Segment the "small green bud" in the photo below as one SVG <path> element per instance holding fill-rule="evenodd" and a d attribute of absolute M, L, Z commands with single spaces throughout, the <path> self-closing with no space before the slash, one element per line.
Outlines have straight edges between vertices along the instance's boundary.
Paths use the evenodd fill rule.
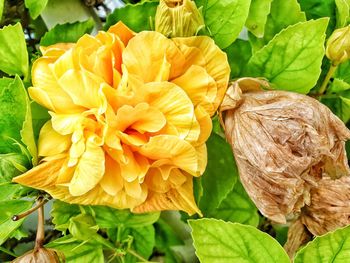
<path fill-rule="evenodd" d="M 329 38 L 327 42 L 326 52 L 326 56 L 331 60 L 333 65 L 336 66 L 348 60 L 350 55 L 350 26 L 347 26 L 347 27 L 336 29 Z"/>
<path fill-rule="evenodd" d="M 198 9 L 194 1 L 188 0 L 160 0 L 159 6 L 158 6 L 155 18 L 155 30 L 163 34 L 168 37 L 187 37 L 196 35 L 205 25 L 201 12 L 201 8 Z"/>

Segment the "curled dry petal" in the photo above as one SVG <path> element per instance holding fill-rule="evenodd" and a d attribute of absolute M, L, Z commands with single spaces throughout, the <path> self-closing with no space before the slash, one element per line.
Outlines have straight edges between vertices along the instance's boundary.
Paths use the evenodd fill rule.
<path fill-rule="evenodd" d="M 310 205 L 305 206 L 302 211 L 301 220 L 311 233 L 315 235 L 322 235 L 328 232 L 336 230 L 337 228 L 344 227 L 350 224 L 350 176 L 345 176 L 335 180 L 328 178 L 324 178 L 318 183 L 317 187 L 313 187 L 311 190 L 311 200 Z"/>
<path fill-rule="evenodd" d="M 13 179 L 15 182 L 47 191 L 55 198 L 71 203 L 105 205 L 117 208 L 127 208 L 139 212 L 172 209 L 184 210 L 190 214 L 200 213 L 194 201 L 192 185 L 193 176 L 200 176 L 205 170 L 207 159 L 205 143 L 211 132 L 211 117 L 216 111 L 226 91 L 230 71 L 226 56 L 209 37 L 197 37 L 169 39 L 157 32 L 143 32 L 136 34 L 121 23 L 117 23 L 106 32 L 101 31 L 95 36 L 84 35 L 74 44 L 58 44 L 43 48 L 43 56 L 34 62 L 32 73 L 33 85 L 29 90 L 32 99 L 47 108 L 52 118 L 42 127 L 39 138 L 39 155 L 43 157 L 41 164 L 24 174 Z"/>
<path fill-rule="evenodd" d="M 285 223 L 288 215 L 300 212 L 301 208 L 311 203 L 310 191 L 317 186 L 322 178 L 327 177 L 336 179 L 350 174 L 345 151 L 345 141 L 350 138 L 350 132 L 341 120 L 334 115 L 328 108 L 313 98 L 303 95 L 290 92 L 273 90 L 264 91 L 259 87 L 265 84 L 258 80 L 246 78 L 237 81 L 228 90 L 222 106 L 223 122 L 227 139 L 231 144 L 239 170 L 241 180 L 249 195 L 263 214 L 274 221 L 280 223 Z"/>

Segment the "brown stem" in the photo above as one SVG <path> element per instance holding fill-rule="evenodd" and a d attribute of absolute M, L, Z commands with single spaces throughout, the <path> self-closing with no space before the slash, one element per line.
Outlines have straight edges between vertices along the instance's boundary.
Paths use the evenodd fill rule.
<path fill-rule="evenodd" d="M 35 206 L 25 212 L 21 214 L 15 215 L 12 216 L 12 220 L 15 221 L 17 221 L 29 215 L 43 206 L 48 200 L 41 197 L 37 199 L 37 202 Z"/>
<path fill-rule="evenodd" d="M 36 250 L 42 247 L 44 242 L 45 235 L 44 226 L 44 207 L 42 206 L 41 205 L 38 209 L 38 218 L 37 233 L 36 237 L 34 250 Z"/>

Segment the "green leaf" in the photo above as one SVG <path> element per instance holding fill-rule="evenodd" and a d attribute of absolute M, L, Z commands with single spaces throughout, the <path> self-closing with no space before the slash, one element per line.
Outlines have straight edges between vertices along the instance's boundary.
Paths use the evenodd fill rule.
<path fill-rule="evenodd" d="M 18 192 L 22 190 L 23 187 L 21 185 L 17 184 L 7 183 L 2 183 L 4 184 L 0 184 L 0 201 L 10 200 L 14 198 Z"/>
<path fill-rule="evenodd" d="M 12 178 L 25 172 L 29 166 L 29 161 L 26 155 L 21 154 L 17 153 L 10 153 L 6 154 L 0 154 L 0 183 L 2 183 L 11 182 Z"/>
<path fill-rule="evenodd" d="M 199 206 L 204 215 L 208 212 L 217 208 L 222 201 L 233 188 L 237 181 L 238 176 L 238 172 L 230 146 L 223 138 L 213 132 L 207 142 L 208 156 L 208 162 L 206 170 L 201 179 L 203 190 L 203 194 L 199 202 Z"/>
<path fill-rule="evenodd" d="M 160 215 L 159 211 L 154 213 L 134 214 L 127 210 L 120 210 L 105 206 L 91 206 L 92 211 L 95 215 L 95 219 L 98 226 L 102 228 L 114 228 L 118 226 L 126 227 L 139 227 L 144 226 L 151 225 L 157 221 Z"/>
<path fill-rule="evenodd" d="M 73 43 L 77 41 L 80 37 L 87 33 L 91 33 L 92 30 L 94 26 L 94 22 L 92 18 L 88 20 L 81 22 L 79 22 L 60 24 L 57 25 L 50 30 L 41 38 L 40 45 L 43 46 L 48 46 L 57 43 Z"/>
<path fill-rule="evenodd" d="M 235 184 L 234 188 L 220 204 L 218 208 L 209 212 L 206 216 L 224 220 L 234 222 L 251 225 L 257 227 L 259 223 L 259 219 L 258 210 L 254 204 L 250 199 L 248 195 L 240 182 L 239 181 Z"/>
<path fill-rule="evenodd" d="M 51 117 L 48 112 L 48 110 L 37 103 L 33 101 L 30 103 L 32 115 L 32 122 L 34 135 L 35 141 L 37 141 L 39 136 L 40 130 L 42 127 Z"/>
<path fill-rule="evenodd" d="M 144 258 L 147 259 L 152 255 L 153 249 L 155 245 L 155 230 L 153 226 L 149 224 L 149 226 L 133 228 L 126 228 L 123 234 L 123 239 L 128 238 L 126 237 L 131 236 L 133 241 L 132 242 L 131 249 Z M 125 257 L 125 263 L 135 263 L 140 261 L 134 256 L 128 253 Z"/>
<path fill-rule="evenodd" d="M 65 254 L 66 263 L 105 263 L 104 258 L 102 246 L 94 244 L 87 243 L 87 242 L 83 243 L 75 239 L 70 235 L 68 235 L 61 238 L 55 240 L 46 245 L 45 247 L 50 248 L 56 249 L 61 252 Z"/>
<path fill-rule="evenodd" d="M 324 53 L 324 48 L 325 32 L 328 21 L 327 17 L 315 21 L 313 20 L 293 25 L 282 31 L 277 35 L 263 48 L 254 54 L 248 63 L 246 75 L 254 77 L 265 77 L 279 89 L 288 90 L 307 94 L 316 83 L 321 72 L 321 66 Z"/>
<path fill-rule="evenodd" d="M 321 0 L 323 1 L 317 0 L 297 0 L 300 4 L 301 8 L 306 14 L 307 19 L 316 19 L 324 17 L 329 17 L 330 19 L 327 31 L 327 35 L 330 35 L 331 33 L 334 29 L 336 22 L 336 9 L 335 0 Z"/>
<path fill-rule="evenodd" d="M 289 25 L 293 25 L 297 23 L 306 21 L 306 17 L 304 12 L 302 12 L 299 4 L 297 0 L 287 0 L 289 1 L 281 0 L 273 0 L 271 7 L 271 11 L 266 22 L 264 38 L 264 43 L 266 44 L 278 33 L 283 29 L 287 28 Z"/>
<path fill-rule="evenodd" d="M 11 219 L 13 215 L 22 213 L 23 212 L 27 210 L 32 206 L 33 202 L 29 201 L 19 200 L 8 200 L 4 201 L 0 201 L 0 212 L 1 210 L 0 217 L 0 245 L 2 245 L 12 234 L 18 227 L 20 227 L 23 222 L 24 219 L 18 220 L 19 221 L 14 221 Z"/>
<path fill-rule="evenodd" d="M 14 25 L 10 25 L 3 27 L 0 31 L 0 58 L 0 70 L 10 75 L 16 75 L 14 74 L 22 75 L 27 78 L 28 74 L 28 55 L 27 51 L 25 38 L 21 24 L 19 23 Z"/>
<path fill-rule="evenodd" d="M 68 229 L 69 225 L 69 219 L 73 217 L 79 215 L 81 212 L 78 205 L 68 204 L 58 200 L 53 201 L 53 207 L 51 211 L 52 221 L 55 226 L 55 229 L 64 232 Z"/>
<path fill-rule="evenodd" d="M 335 114 L 345 123 L 347 123 L 350 119 L 350 84 L 346 82 L 343 79 L 335 78 L 334 79 L 330 85 L 327 89 L 327 94 L 321 97 L 321 102 L 328 106 L 332 111 Z"/>
<path fill-rule="evenodd" d="M 146 30 L 151 30 L 153 26 L 152 25 L 158 4 L 158 1 L 141 1 L 143 2 L 133 5 L 129 4 L 124 7 L 116 9 L 108 16 L 105 26 L 106 30 L 111 26 L 120 21 L 121 21 L 134 31 L 138 32 Z"/>
<path fill-rule="evenodd" d="M 0 21 L 1 23 L 3 13 L 4 5 L 4 1 L 6 0 L 0 0 Z"/>
<path fill-rule="evenodd" d="M 350 84 L 350 61 L 347 61 L 339 65 L 334 75 L 334 77 L 342 80 Z"/>
<path fill-rule="evenodd" d="M 35 141 L 33 127 L 32 118 L 31 107 L 27 92 L 23 85 L 24 84 L 20 81 L 22 85 L 22 92 L 24 92 L 25 98 L 25 103 L 26 111 L 25 118 L 23 122 L 22 128 L 20 131 L 21 140 L 24 144 L 29 153 L 32 158 L 31 158 L 33 166 L 36 166 L 38 160 L 36 143 Z M 19 80 L 19 76 L 15 76 L 17 77 L 15 78 Z"/>
<path fill-rule="evenodd" d="M 350 226 L 339 229 L 335 231 L 319 237 L 317 237 L 300 250 L 299 250 L 294 259 L 294 263 L 299 263 L 310 262 L 314 263 L 333 262 L 335 263 L 348 262 L 349 258 L 350 244 Z"/>
<path fill-rule="evenodd" d="M 258 230 L 251 226 L 243 225 L 236 223 L 230 223 L 214 219 L 201 219 L 199 220 L 190 220 L 189 223 L 192 229 L 192 234 L 197 255 L 201 263 L 224 263 L 228 262 L 261 263 L 272 263 L 274 262 L 279 263 L 290 262 L 289 258 L 279 243 L 267 234 Z"/>
<path fill-rule="evenodd" d="M 268 16 L 270 12 L 271 4 L 272 0 L 251 0 L 251 3 L 247 20 L 245 24 L 249 31 L 255 35 L 256 37 L 260 38 L 264 36 L 265 25 L 267 20 L 267 16 Z"/>
<path fill-rule="evenodd" d="M 29 10 L 30 16 L 34 19 L 36 19 L 41 13 L 45 8 L 48 2 L 48 0 L 25 0 L 25 5 Z"/>
<path fill-rule="evenodd" d="M 336 6 L 336 27 L 339 28 L 343 27 L 347 25 L 349 21 L 350 11 L 350 1 L 348 0 L 335 0 Z"/>
<path fill-rule="evenodd" d="M 223 49 L 227 47 L 233 43 L 239 35 L 246 21 L 249 12 L 250 0 L 196 0 L 197 5 L 198 7 L 203 6 L 203 16 L 207 27 L 210 34 L 215 41 L 218 46 Z"/>
<path fill-rule="evenodd" d="M 30 110 L 28 110 L 29 104 L 27 93 L 20 78 L 16 77 L 15 79 L 11 79 L 5 78 L 0 79 L 0 153 L 7 153 L 18 152 L 19 144 L 22 139 L 21 133 L 27 133 L 23 136 L 28 137 L 28 143 L 30 140 L 30 124 L 27 122 L 30 121 Z"/>
<path fill-rule="evenodd" d="M 134 214 L 127 210 L 120 210 L 105 206 L 79 206 L 74 204 L 70 204 L 57 200 L 55 200 L 51 214 L 53 218 L 53 222 L 57 230 L 64 231 L 68 228 L 69 220 L 70 218 L 80 214 L 82 211 L 89 214 L 93 216 L 97 225 L 101 228 L 115 228 L 121 226 L 126 228 L 131 227 L 139 227 L 144 226 L 151 225 L 157 221 L 159 217 L 160 213 L 154 213 Z"/>
<path fill-rule="evenodd" d="M 231 70 L 231 79 L 236 78 L 242 76 L 242 73 L 249 60 L 252 55 L 252 52 L 250 44 L 248 41 L 237 39 L 237 40 L 224 50 L 227 54 Z"/>

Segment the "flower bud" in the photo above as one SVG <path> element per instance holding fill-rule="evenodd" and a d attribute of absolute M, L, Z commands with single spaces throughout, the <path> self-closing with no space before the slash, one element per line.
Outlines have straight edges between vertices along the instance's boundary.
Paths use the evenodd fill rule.
<path fill-rule="evenodd" d="M 65 262 L 65 259 L 64 254 L 54 249 L 49 249 L 40 247 L 28 252 L 22 256 L 16 259 L 11 263 L 48 263 L 48 262 L 52 263 L 56 263 Z"/>
<path fill-rule="evenodd" d="M 350 55 L 350 24 L 349 26 L 335 30 L 331 36 L 329 38 L 327 42 L 326 53 L 327 57 L 331 60 L 333 65 L 335 66 L 344 62 L 348 60 Z"/>
<path fill-rule="evenodd" d="M 155 30 L 163 34 L 168 37 L 188 37 L 196 35 L 204 26 L 204 21 L 201 12 L 201 10 L 197 8 L 195 2 L 190 0 L 160 0 L 159 6 L 158 6 L 155 18 Z"/>
<path fill-rule="evenodd" d="M 249 78 L 237 80 L 228 90 L 221 109 L 226 136 L 233 149 L 241 180 L 247 192 L 263 215 L 278 223 L 285 223 L 287 218 L 294 217 L 300 213 L 302 208 L 312 202 L 313 192 L 311 192 L 323 178 L 336 179 L 350 174 L 345 151 L 345 141 L 350 138 L 350 132 L 341 120 L 332 113 L 327 107 L 311 97 L 291 92 L 276 90 L 262 90 L 260 81 Z"/>

